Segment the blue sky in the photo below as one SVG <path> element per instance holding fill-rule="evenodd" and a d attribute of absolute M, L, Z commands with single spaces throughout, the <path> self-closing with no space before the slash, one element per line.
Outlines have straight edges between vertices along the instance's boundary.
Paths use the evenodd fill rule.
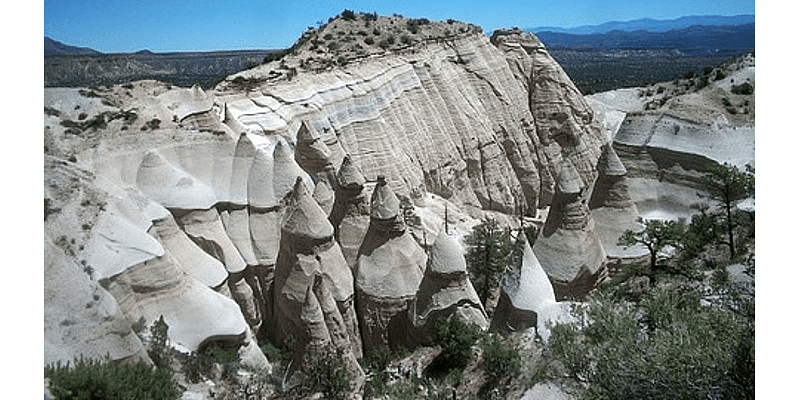
<path fill-rule="evenodd" d="M 103 52 L 129 52 L 147 49 L 157 52 L 284 48 L 290 46 L 307 28 L 338 14 L 345 9 L 389 15 L 400 14 L 408 17 L 444 20 L 450 18 L 479 25 L 488 33 L 496 29 L 516 26 L 521 28 L 545 26 L 572 27 L 643 18 L 670 19 L 688 15 L 726 15 L 755 14 L 755 0 L 602 0 L 584 0 L 470 1 L 464 0 L 432 1 L 332 1 L 178 0 L 44 0 L 44 35 L 70 45 L 93 48 Z"/>

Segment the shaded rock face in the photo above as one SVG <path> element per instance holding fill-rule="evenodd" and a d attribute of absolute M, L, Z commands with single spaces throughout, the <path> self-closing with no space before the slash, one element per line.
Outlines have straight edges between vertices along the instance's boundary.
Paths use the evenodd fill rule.
<path fill-rule="evenodd" d="M 295 159 L 300 167 L 311 174 L 316 174 L 333 169 L 331 157 L 331 151 L 314 128 L 303 120 L 297 133 L 295 152 Z"/>
<path fill-rule="evenodd" d="M 533 249 L 553 285 L 557 299 L 582 299 L 606 276 L 605 262 L 606 255 L 595 227 L 595 223 L 587 206 L 588 187 L 575 167 L 567 160 L 562 164 L 556 193 L 548 216 Z"/>
<path fill-rule="evenodd" d="M 441 231 L 430 250 L 430 255 L 425 272 L 414 300 L 408 314 L 414 328 L 412 344 L 417 345 L 425 343 L 435 335 L 436 322 L 440 319 L 453 317 L 460 318 L 466 323 L 478 326 L 483 330 L 487 329 L 489 325 L 486 313 L 478 296 L 469 279 L 462 248 L 455 238 Z"/>
<path fill-rule="evenodd" d="M 355 284 L 359 321 L 365 355 L 378 348 L 395 348 L 406 343 L 410 332 L 410 328 L 406 311 L 415 297 L 424 273 L 427 257 L 424 251 L 406 230 L 402 218 L 399 214 L 399 201 L 386 180 L 380 177 L 372 195 L 370 204 L 371 216 L 369 229 L 359 251 L 357 268 L 355 272 Z"/>

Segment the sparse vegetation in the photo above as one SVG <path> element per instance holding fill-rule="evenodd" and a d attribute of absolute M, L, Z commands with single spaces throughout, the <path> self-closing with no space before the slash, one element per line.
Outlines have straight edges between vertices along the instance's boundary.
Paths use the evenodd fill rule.
<path fill-rule="evenodd" d="M 156 368 L 143 364 L 119 364 L 109 361 L 102 362 L 82 359 L 78 359 L 71 365 L 58 365 L 45 367 L 44 376 L 50 380 L 49 390 L 55 399 L 139 399 L 164 400 L 177 399 L 180 393 L 172 382 L 169 371 L 163 368 Z"/>
<path fill-rule="evenodd" d="M 732 85 L 731 90 L 732 93 L 740 95 L 752 95 L 754 92 L 754 86 L 749 82 L 744 82 L 744 83 L 737 85 Z"/>
<path fill-rule="evenodd" d="M 736 206 L 739 201 L 755 194 L 755 176 L 753 168 L 746 166 L 744 172 L 735 166 L 726 163 L 722 165 L 712 163 L 709 167 L 709 172 L 703 180 L 706 190 L 709 194 L 709 198 L 716 204 L 720 215 L 723 219 L 726 232 L 724 243 L 728 246 L 731 260 L 735 259 L 737 252 L 737 243 L 735 239 L 736 228 L 741 225 L 735 218 Z"/>
<path fill-rule="evenodd" d="M 168 356 L 169 354 L 169 349 L 167 346 L 169 328 L 162 315 L 153 324 L 150 329 L 150 336 L 148 348 L 148 354 L 153 362 L 158 366 L 164 367 L 168 366 L 169 362 Z"/>
<path fill-rule="evenodd" d="M 495 385 L 505 379 L 510 379 L 520 373 L 521 367 L 521 362 L 520 355 L 517 349 L 512 347 L 508 348 L 504 346 L 498 335 L 492 334 L 483 338 L 481 346 L 483 351 L 484 367 L 485 374 L 489 377 L 489 381 Z"/>
<path fill-rule="evenodd" d="M 433 375 L 445 374 L 454 369 L 464 369 L 472 358 L 472 347 L 479 337 L 479 328 L 473 325 L 468 324 L 456 316 L 446 319 L 437 320 L 435 336 L 432 343 L 441 347 L 441 351 L 437 357 L 430 364 L 429 369 Z"/>
<path fill-rule="evenodd" d="M 479 296 L 485 307 L 492 291 L 497 287 L 506 266 L 506 260 L 512 249 L 512 243 L 508 234 L 502 230 L 496 220 L 487 217 L 478 225 L 474 227 L 472 232 L 466 237 L 467 251 L 465 256 L 471 281 L 476 287 Z"/>
<path fill-rule="evenodd" d="M 668 246 L 679 247 L 681 238 L 684 236 L 685 227 L 678 221 L 647 220 L 642 221 L 640 217 L 640 221 L 644 226 L 644 230 L 636 232 L 631 230 L 625 231 L 618 241 L 618 245 L 628 247 L 640 244 L 646 247 L 650 255 L 650 269 L 653 274 L 659 267 L 659 257 L 663 250 Z M 654 276 L 651 276 L 651 282 L 655 281 Z"/>
<path fill-rule="evenodd" d="M 352 377 L 343 365 L 340 357 L 334 347 L 329 347 L 314 354 L 316 355 L 307 358 L 303 365 L 305 376 L 303 381 L 301 391 L 309 395 L 316 393 L 322 393 L 326 399 L 344 399 L 351 392 L 352 388 L 351 383 Z"/>
<path fill-rule="evenodd" d="M 587 384 L 585 398 L 645 398 L 649 399 L 754 398 L 754 298 L 735 290 L 714 293 L 711 297 L 720 296 L 718 302 L 708 303 L 708 294 L 702 287 L 673 278 L 647 293 L 640 302 L 632 303 L 607 294 L 599 295 L 578 310 L 587 317 L 582 323 L 559 325 L 553 328 L 550 342 L 553 354 L 565 367 L 572 377 Z"/>

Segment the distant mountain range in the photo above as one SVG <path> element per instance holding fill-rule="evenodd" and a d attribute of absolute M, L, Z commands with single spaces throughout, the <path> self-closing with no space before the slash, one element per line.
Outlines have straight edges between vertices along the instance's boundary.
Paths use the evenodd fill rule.
<path fill-rule="evenodd" d="M 640 19 L 629 21 L 613 21 L 597 25 L 583 26 L 571 28 L 549 27 L 541 27 L 525 29 L 525 31 L 536 33 L 543 32 L 552 32 L 579 35 L 599 34 L 606 33 L 613 31 L 623 31 L 628 32 L 644 30 L 650 32 L 663 32 L 688 28 L 694 25 L 721 26 L 741 25 L 744 24 L 755 23 L 755 15 L 739 15 L 737 16 L 688 16 L 670 20 Z"/>
<path fill-rule="evenodd" d="M 48 37 L 44 37 L 44 55 L 98 55 L 103 53 L 93 49 L 85 47 L 79 47 L 67 45 L 57 41 Z"/>
<path fill-rule="evenodd" d="M 751 50 L 755 48 L 755 23 L 717 26 L 703 25 L 694 25 L 684 28 L 660 32 L 641 30 L 631 31 L 615 30 L 605 33 L 583 34 L 583 35 L 546 31 L 536 33 L 537 37 L 550 49 L 559 49 L 563 48 L 576 49 L 675 49 L 683 52 L 704 53 L 727 52 L 745 50 Z"/>

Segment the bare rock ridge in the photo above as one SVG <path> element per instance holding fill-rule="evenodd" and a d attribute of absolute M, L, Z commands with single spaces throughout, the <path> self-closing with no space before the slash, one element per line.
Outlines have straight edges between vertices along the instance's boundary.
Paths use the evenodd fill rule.
<path fill-rule="evenodd" d="M 127 325 L 142 318 L 150 325 L 162 315 L 169 325 L 170 342 L 192 352 L 221 339 L 242 346 L 254 364 L 269 368 L 255 343 L 263 337 L 280 344 L 300 339 L 297 357 L 329 344 L 347 355 L 346 365 L 359 375 L 356 361 L 379 347 L 411 347 L 436 318 L 457 316 L 487 329 L 490 325 L 469 281 L 457 241 L 446 232 L 430 238 L 430 257 L 405 225 L 400 199 L 420 206 L 424 232 L 437 233 L 446 207 L 425 207 L 436 196 L 475 218 L 551 208 L 544 231 L 523 264 L 531 266 L 533 252 L 552 282 L 556 298 L 582 298 L 603 278 L 605 253 L 587 203 L 599 175 L 596 166 L 608 137 L 568 78 L 535 37 L 517 30 L 495 32 L 492 38 L 462 24 L 430 23 L 409 43 L 390 49 L 370 47 L 367 54 L 321 69 L 312 46 L 327 33 L 323 28 L 283 59 L 289 70 L 276 61 L 232 76 L 212 91 L 170 87 L 150 80 L 112 87 L 87 95 L 79 89 L 45 89 L 45 213 L 46 273 L 56 276 L 85 272 L 85 278 L 46 282 L 46 362 L 67 361 L 82 353 L 96 355 L 76 334 L 96 332 L 114 360 L 146 358 L 140 341 Z M 530 285 L 545 286 L 540 277 L 506 289 L 511 306 L 541 314 L 513 303 Z M 73 321 L 64 316 L 89 295 L 94 304 Z M 616 176 L 613 161 L 603 165 L 608 176 Z M 616 193 L 617 183 L 608 183 L 610 193 Z M 436 29 L 452 33 L 435 37 Z M 327 30 L 345 23 L 337 20 Z"/>

